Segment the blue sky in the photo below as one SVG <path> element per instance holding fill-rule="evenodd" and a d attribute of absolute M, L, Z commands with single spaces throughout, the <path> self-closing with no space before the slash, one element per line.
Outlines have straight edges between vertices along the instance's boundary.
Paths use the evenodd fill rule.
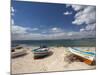
<path fill-rule="evenodd" d="M 24 1 L 12 1 L 11 5 L 11 9 L 12 27 L 12 38 L 15 40 L 34 40 L 51 39 L 66 39 L 83 38 L 90 38 L 95 37 L 95 28 L 96 24 L 95 17 L 95 6 L 77 5 L 62 4 L 48 3 L 29 2 Z M 85 36 L 80 36 L 83 34 Z"/>

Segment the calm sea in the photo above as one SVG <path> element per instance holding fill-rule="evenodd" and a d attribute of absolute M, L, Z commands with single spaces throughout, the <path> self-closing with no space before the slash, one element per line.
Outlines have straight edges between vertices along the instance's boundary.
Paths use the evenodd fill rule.
<path fill-rule="evenodd" d="M 12 47 L 17 46 L 15 45 L 25 44 L 23 45 L 37 46 L 43 45 L 52 46 L 66 46 L 64 47 L 73 46 L 91 46 L 95 47 L 96 45 L 96 39 L 91 38 L 89 39 L 83 39 L 69 40 L 15 40 L 11 41 Z"/>

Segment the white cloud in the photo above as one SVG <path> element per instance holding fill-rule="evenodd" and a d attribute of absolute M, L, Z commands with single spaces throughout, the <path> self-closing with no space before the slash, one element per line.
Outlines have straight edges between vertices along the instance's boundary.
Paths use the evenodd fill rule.
<path fill-rule="evenodd" d="M 70 5 L 66 5 L 66 8 L 70 6 L 74 9 L 72 10 L 75 10 L 77 12 L 74 17 L 75 19 L 76 20 L 72 21 L 72 24 L 79 25 L 85 24 L 87 26 L 85 28 L 81 28 L 80 31 L 80 32 L 84 31 L 95 30 L 96 20 L 96 7 L 95 6 L 81 5 L 72 5 L 68 4 Z"/>
<path fill-rule="evenodd" d="M 74 34 L 71 32 L 70 32 L 66 35 L 71 36 Z"/>
<path fill-rule="evenodd" d="M 29 29 L 21 26 L 15 25 L 13 25 L 12 28 L 12 33 L 17 34 L 22 34 L 27 33 L 27 29 Z"/>
<path fill-rule="evenodd" d="M 72 8 L 76 11 L 78 11 L 83 9 L 87 6 L 83 5 L 72 5 Z"/>
<path fill-rule="evenodd" d="M 62 14 L 67 15 L 73 14 L 71 13 L 73 12 L 69 12 L 67 11 Z"/>
<path fill-rule="evenodd" d="M 63 30 L 59 28 L 55 27 L 54 28 L 50 28 L 52 29 L 48 32 L 54 33 L 58 33 L 63 32 Z"/>
<path fill-rule="evenodd" d="M 37 28 L 33 28 L 33 31 L 40 30 Z"/>
<path fill-rule="evenodd" d="M 88 31 L 95 31 L 96 27 L 96 26 L 95 22 L 94 24 L 91 24 L 87 25 L 85 29 Z"/>
<path fill-rule="evenodd" d="M 13 26 L 14 24 L 14 20 L 12 18 L 11 23 Z"/>
<path fill-rule="evenodd" d="M 33 31 L 40 30 L 38 28 L 34 28 L 24 27 L 19 25 L 15 25 L 14 23 L 14 19 L 11 20 L 12 28 L 12 34 L 18 34 L 16 35 L 20 34 L 24 34 L 29 33 L 26 31 Z"/>
<path fill-rule="evenodd" d="M 58 29 L 55 27 L 50 30 L 56 31 Z"/>
<path fill-rule="evenodd" d="M 88 6 L 86 7 L 82 10 L 76 13 L 75 18 L 75 20 L 71 23 L 78 25 L 80 25 L 84 23 L 87 24 L 94 23 L 96 19 L 95 17 L 96 17 L 95 7 L 93 6 Z"/>
<path fill-rule="evenodd" d="M 93 24 L 86 25 L 86 27 L 84 28 L 82 28 L 81 27 L 80 32 L 92 32 L 96 31 L 96 24 L 95 23 Z"/>
<path fill-rule="evenodd" d="M 15 12 L 15 10 L 12 6 L 11 8 L 11 15 L 13 16 Z"/>
<path fill-rule="evenodd" d="M 11 11 L 14 12 L 15 11 L 13 7 L 11 7 Z"/>
<path fill-rule="evenodd" d="M 79 32 L 82 32 L 86 29 L 83 28 L 79 30 L 81 31 Z"/>
<path fill-rule="evenodd" d="M 66 8 L 68 8 L 70 6 L 76 11 L 78 11 L 83 9 L 87 6 L 85 5 L 80 5 L 70 4 L 66 4 Z"/>
<path fill-rule="evenodd" d="M 11 22 L 12 26 L 11 24 L 12 28 L 12 30 L 11 28 L 12 32 L 11 30 L 12 34 L 23 34 L 27 33 L 27 30 L 30 29 L 25 27 L 19 26 L 14 24 L 14 19 L 12 19 Z"/>
<path fill-rule="evenodd" d="M 49 29 L 51 30 L 45 31 L 47 32 L 51 32 L 49 34 L 37 33 L 33 33 L 35 32 L 31 33 L 27 31 L 30 30 L 31 31 L 35 29 L 33 28 L 29 28 L 16 25 L 12 25 L 12 40 L 46 40 L 47 38 L 47 40 L 62 39 L 77 39 L 84 38 L 95 37 L 95 32 L 64 32 L 62 29 L 56 27 Z M 82 31 L 82 29 L 80 30 Z"/>
<path fill-rule="evenodd" d="M 69 15 L 73 13 L 71 12 L 67 11 L 63 13 L 65 15 Z M 68 4 L 67 3 L 66 8 L 67 8 L 72 5 Z"/>
<path fill-rule="evenodd" d="M 12 34 L 12 39 L 15 40 L 47 40 L 45 39 L 49 40 L 60 39 L 77 39 L 84 38 L 95 37 L 95 32 L 67 32 L 53 33 L 48 34 L 34 33 L 29 33 L 27 32 L 27 28 L 23 28 L 19 27 L 18 26 L 19 30 L 15 30 L 17 31 Z"/>
<path fill-rule="evenodd" d="M 81 24 L 85 25 L 83 24 L 87 25 L 85 27 L 80 29 L 80 32 L 88 31 L 87 32 L 91 31 L 95 31 L 96 25 L 96 7 L 94 6 L 85 6 L 81 5 L 83 6 L 79 5 L 72 5 L 72 8 L 76 11 L 78 12 L 75 14 L 75 20 L 71 22 L 73 23 L 71 24 L 79 25 L 83 25 Z"/>
<path fill-rule="evenodd" d="M 25 27 L 20 26 L 16 25 L 12 25 L 12 40 L 27 40 L 38 39 L 36 38 L 40 39 L 42 35 L 39 33 L 31 33 L 27 31 L 33 31 L 38 29 L 37 27 L 37 29 Z"/>

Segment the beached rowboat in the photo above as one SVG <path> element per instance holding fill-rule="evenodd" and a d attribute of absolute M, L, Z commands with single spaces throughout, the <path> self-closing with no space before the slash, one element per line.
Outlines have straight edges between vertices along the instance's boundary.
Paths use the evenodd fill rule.
<path fill-rule="evenodd" d="M 39 48 L 32 50 L 32 51 L 34 55 L 34 57 L 40 57 L 48 55 L 49 51 L 49 48 Z"/>
<path fill-rule="evenodd" d="M 69 49 L 71 52 L 72 53 L 77 56 L 81 58 L 82 60 L 83 58 L 83 62 L 85 62 L 87 64 L 92 64 L 93 62 L 94 60 L 95 62 L 95 54 L 96 56 L 95 52 L 95 48 L 91 48 L 79 47 L 69 47 Z"/>
<path fill-rule="evenodd" d="M 11 57 L 13 57 L 11 58 L 21 56 L 26 54 L 27 53 L 25 49 L 13 49 L 11 53 Z"/>

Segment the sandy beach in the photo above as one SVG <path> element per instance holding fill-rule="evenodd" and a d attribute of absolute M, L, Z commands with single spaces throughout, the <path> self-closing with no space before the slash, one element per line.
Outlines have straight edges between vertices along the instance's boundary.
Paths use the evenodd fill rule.
<path fill-rule="evenodd" d="M 92 66 L 79 61 L 75 61 L 70 63 L 69 62 L 66 57 L 70 54 L 71 54 L 71 53 L 67 47 L 50 47 L 50 50 L 51 52 L 49 56 L 39 59 L 34 59 L 33 57 L 34 55 L 31 50 L 36 48 L 38 47 L 26 47 L 25 49 L 27 50 L 27 54 L 26 55 L 15 58 L 12 58 L 12 62 L 11 67 L 12 69 L 11 70 L 12 74 L 25 73 L 31 73 L 40 72 L 44 72 L 59 71 L 64 71 L 73 70 L 88 69 L 94 69 L 97 67 L 94 65 Z"/>

